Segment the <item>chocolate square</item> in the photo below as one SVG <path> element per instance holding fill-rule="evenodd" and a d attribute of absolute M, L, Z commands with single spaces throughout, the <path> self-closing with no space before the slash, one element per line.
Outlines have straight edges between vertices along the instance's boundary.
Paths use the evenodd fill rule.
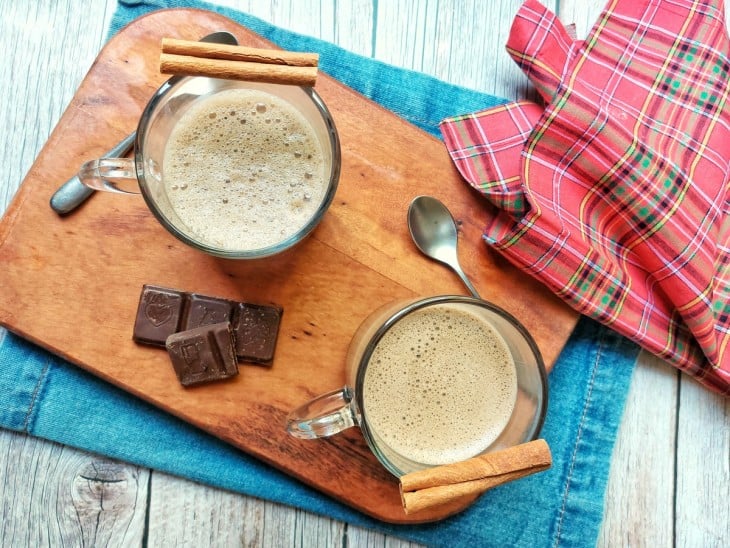
<path fill-rule="evenodd" d="M 184 294 L 175 290 L 149 285 L 144 285 L 140 298 L 134 328 L 133 339 L 141 343 L 163 345 L 168 336 L 179 330 L 180 321 L 182 316 L 185 302 Z"/>
<path fill-rule="evenodd" d="M 188 306 L 187 317 L 181 329 L 185 330 L 212 324 L 230 321 L 232 315 L 234 303 L 225 299 L 196 294 L 190 294 L 188 302 Z"/>
<path fill-rule="evenodd" d="M 210 382 L 231 377 L 238 374 L 238 369 L 234 346 L 233 337 L 230 322 L 223 322 L 195 328 L 170 335 L 166 341 L 166 346 L 179 381 L 185 386 Z"/>
<path fill-rule="evenodd" d="M 236 353 L 239 360 L 268 365 L 272 362 L 277 339 L 282 312 L 282 308 L 238 302 L 234 315 L 233 329 L 236 347 Z"/>

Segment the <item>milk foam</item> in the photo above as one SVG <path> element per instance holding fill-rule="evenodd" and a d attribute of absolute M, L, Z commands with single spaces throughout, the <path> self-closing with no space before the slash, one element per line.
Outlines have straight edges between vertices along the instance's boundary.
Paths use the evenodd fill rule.
<path fill-rule="evenodd" d="M 286 239 L 302 228 L 316 212 L 325 195 L 328 179 L 323 151 L 312 128 L 298 111 L 283 99 L 262 91 L 246 89 L 229 89 L 203 99 L 191 106 L 174 127 L 165 149 L 163 182 L 171 207 L 181 220 L 198 239 L 210 245 L 229 250 L 253 250 L 273 245 Z"/>
<path fill-rule="evenodd" d="M 517 386 L 515 365 L 506 343 L 490 324 L 470 313 L 447 305 L 438 305 L 412 313 L 393 326 L 382 338 L 371 357 L 364 380 L 363 399 L 364 412 L 370 427 L 385 443 L 399 454 L 417 462 L 434 465 L 450 463 L 470 458 L 484 451 L 499 435 L 509 421 L 516 400 Z"/>

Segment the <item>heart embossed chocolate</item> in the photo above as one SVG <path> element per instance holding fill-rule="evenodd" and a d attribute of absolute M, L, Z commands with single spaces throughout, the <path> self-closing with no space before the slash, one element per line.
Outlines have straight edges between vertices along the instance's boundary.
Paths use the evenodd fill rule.
<path fill-rule="evenodd" d="M 178 330 L 183 312 L 184 302 L 182 295 L 178 292 L 152 286 L 145 285 L 141 295 L 136 318 L 134 340 L 149 344 L 157 344 Z"/>
<path fill-rule="evenodd" d="M 150 301 L 146 303 L 144 310 L 145 316 L 153 326 L 158 327 L 168 322 L 173 317 L 174 307 L 167 295 L 159 294 L 160 293 L 151 295 Z"/>

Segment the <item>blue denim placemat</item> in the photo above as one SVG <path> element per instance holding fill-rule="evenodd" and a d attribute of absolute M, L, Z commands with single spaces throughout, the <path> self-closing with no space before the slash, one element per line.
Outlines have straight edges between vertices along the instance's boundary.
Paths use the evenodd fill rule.
<path fill-rule="evenodd" d="M 149 405 L 9 333 L 0 336 L 0 426 L 241 493 L 275 501 L 429 545 L 460 546 L 594 546 L 603 516 L 603 501 L 612 451 L 638 349 L 635 344 L 590 320 L 582 318 L 550 375 L 550 402 L 542 435 L 552 447 L 553 466 L 550 470 L 490 491 L 463 513 L 434 524 L 397 526 L 371 519 L 282 474 L 201 431 Z M 421 74 L 399 69 L 353 54 L 325 42 L 291 33 L 239 12 L 197 1 L 121 1 L 111 23 L 111 34 L 135 18 L 154 9 L 170 7 L 193 7 L 214 10 L 235 20 L 286 49 L 319 52 L 322 70 L 434 135 L 439 136 L 437 125 L 443 117 L 492 106 L 504 100 L 454 86 Z"/>

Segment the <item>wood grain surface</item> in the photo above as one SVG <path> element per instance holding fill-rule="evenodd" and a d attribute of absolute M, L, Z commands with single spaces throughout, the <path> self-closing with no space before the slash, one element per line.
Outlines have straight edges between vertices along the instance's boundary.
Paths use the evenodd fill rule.
<path fill-rule="evenodd" d="M 132 129 L 146 101 L 164 78 L 156 70 L 162 36 L 196 39 L 214 30 L 230 29 L 242 44 L 259 47 L 268 45 L 248 31 L 213 13 L 176 10 L 152 14 L 127 27 L 104 48 L 25 180 L 0 226 L 0 261 L 7 265 L 1 275 L 0 320 L 5 326 L 115 384 L 192 423 L 366 513 L 390 522 L 419 522 L 443 518 L 462 506 L 445 507 L 409 516 L 402 511 L 396 481 L 376 462 L 356 429 L 331 439 L 313 442 L 291 439 L 282 428 L 287 411 L 316 395 L 343 385 L 346 345 L 360 322 L 377 306 L 402 297 L 463 292 L 457 279 L 440 265 L 421 257 L 408 237 L 405 215 L 409 201 L 418 194 L 431 194 L 445 201 L 460 225 L 461 262 L 484 297 L 513 313 L 533 334 L 548 364 L 552 365 L 578 317 L 542 287 L 484 250 L 480 237 L 485 218 L 482 201 L 460 181 L 441 143 L 337 82 L 322 76 L 316 88 L 333 113 L 343 148 L 342 173 L 338 192 L 327 216 L 311 238 L 285 254 L 259 261 L 231 261 L 210 257 L 185 247 L 160 227 L 138 197 L 97 193 L 77 215 L 60 218 L 46 206 L 52 192 L 84 160 L 101 154 Z M 238 300 L 283 305 L 284 314 L 273 367 L 242 366 L 242 374 L 230 381 L 187 390 L 179 385 L 164 351 L 135 344 L 130 336 L 141 288 L 144 282 Z M 370 494 L 361 498 L 353 485 Z"/>
<path fill-rule="evenodd" d="M 296 508 L 230 492 L 18 432 L 0 429 L 0 500 L 3 506 L 0 537 L 1 546 L 103 545 L 108 546 L 325 546 L 415 548 L 415 543 Z M 730 481 L 730 401 L 714 395 L 658 359 L 642 352 L 637 363 L 613 454 L 598 546 L 723 547 L 730 543 L 730 507 L 727 503 Z M 511 19 L 523 0 L 387 0 L 213 0 L 216 4 L 232 6 L 286 29 L 327 40 L 356 53 L 436 76 L 440 79 L 504 97 L 518 98 L 534 94 L 526 78 L 503 50 Z M 40 0 L 36 2 L 0 2 L 0 43 L 5 54 L 0 73 L 6 91 L 0 103 L 0 165 L 0 211 L 6 209 L 105 41 L 117 0 Z M 543 0 L 565 22 L 576 22 L 578 38 L 583 37 L 606 2 L 602 0 Z"/>

